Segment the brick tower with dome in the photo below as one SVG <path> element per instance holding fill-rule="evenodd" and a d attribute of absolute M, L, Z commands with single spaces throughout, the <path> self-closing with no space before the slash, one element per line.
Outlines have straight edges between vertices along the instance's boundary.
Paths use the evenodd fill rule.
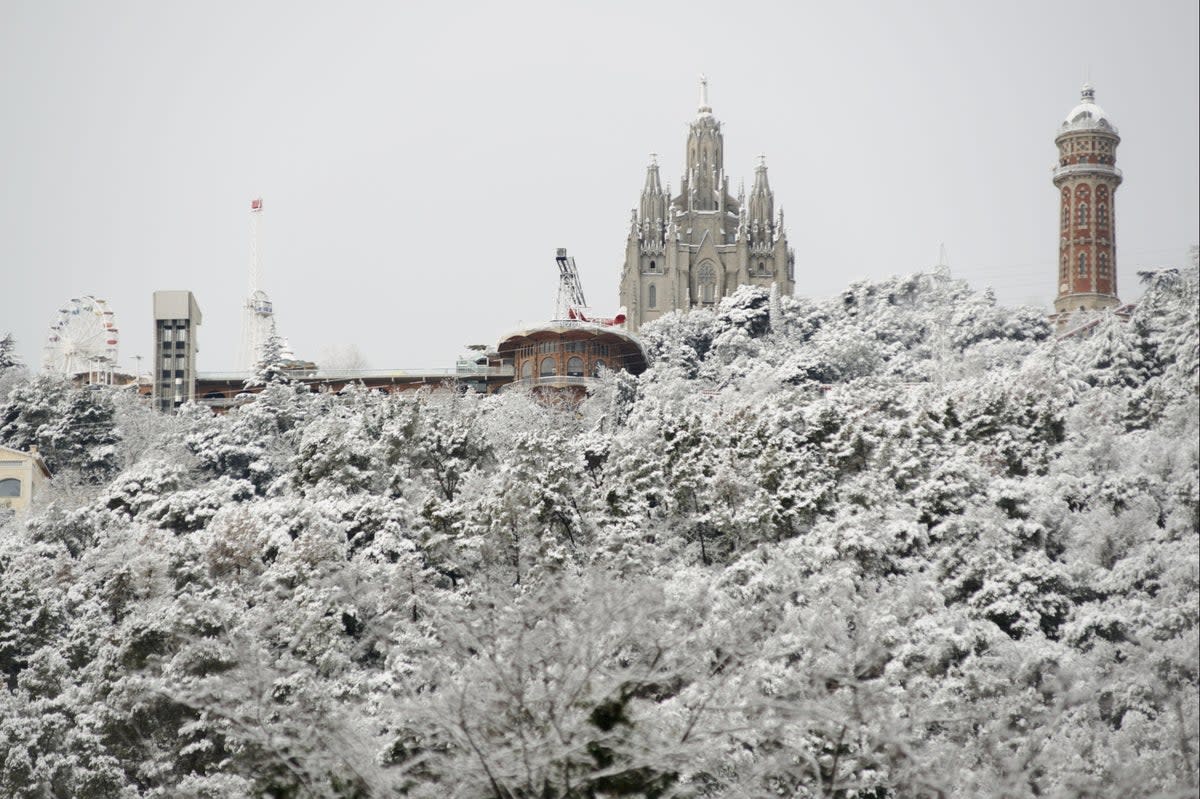
<path fill-rule="evenodd" d="M 1086 83 L 1082 89 L 1080 103 L 1074 107 L 1060 126 L 1055 140 L 1060 157 L 1053 173 L 1053 182 L 1060 194 L 1060 243 L 1057 292 L 1054 307 L 1061 320 L 1075 311 L 1118 308 L 1115 232 L 1115 192 L 1122 182 L 1122 173 L 1115 165 L 1117 146 L 1121 140 L 1117 130 L 1103 110 L 1095 102 L 1094 88 Z"/>

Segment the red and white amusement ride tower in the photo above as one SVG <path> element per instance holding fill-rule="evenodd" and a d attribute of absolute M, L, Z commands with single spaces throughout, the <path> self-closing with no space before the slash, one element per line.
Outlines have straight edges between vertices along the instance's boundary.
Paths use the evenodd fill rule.
<path fill-rule="evenodd" d="M 250 214 L 251 224 L 248 296 L 244 302 L 240 345 L 236 366 L 239 371 L 251 371 L 261 359 L 264 346 L 274 327 L 274 314 L 272 302 L 260 285 L 259 234 L 263 203 L 261 197 L 251 201 Z"/>

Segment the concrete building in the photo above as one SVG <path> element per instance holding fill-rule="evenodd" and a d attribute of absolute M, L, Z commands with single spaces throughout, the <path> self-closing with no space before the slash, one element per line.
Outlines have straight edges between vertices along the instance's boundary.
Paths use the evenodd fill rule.
<path fill-rule="evenodd" d="M 635 333 L 643 324 L 673 310 L 712 306 L 744 284 L 767 287 L 777 283 L 781 294 L 794 292 L 794 252 L 788 247 L 781 208 L 776 215 L 773 192 L 769 186 L 765 158 L 760 157 L 749 199 L 741 189 L 734 198 L 724 168 L 724 145 L 721 123 L 714 118 L 707 94 L 707 83 L 702 77 L 699 111 L 690 126 L 686 149 L 686 165 L 679 194 L 672 199 L 669 188 L 662 188 L 657 162 L 652 156 L 639 206 L 633 210 L 620 286 L 620 302 L 626 309 L 628 328 Z"/>
<path fill-rule="evenodd" d="M 33 494 L 40 486 L 43 481 L 49 479 L 51 475 L 44 461 L 38 453 L 36 445 L 28 453 L 0 445 L 0 509 L 6 508 L 19 511 L 25 510 L 30 506 Z"/>
<path fill-rule="evenodd" d="M 154 327 L 154 359 L 151 373 L 154 377 L 152 394 L 155 408 L 164 411 L 173 411 L 186 402 L 194 400 L 196 396 L 196 378 L 197 330 L 202 321 L 201 312 L 191 291 L 155 291 L 153 297 Z"/>
<path fill-rule="evenodd" d="M 1060 193 L 1060 240 L 1058 290 L 1054 305 L 1061 323 L 1071 312 L 1118 307 L 1115 234 L 1115 193 L 1124 178 L 1115 164 L 1115 151 L 1121 139 L 1105 112 L 1095 103 L 1093 86 L 1085 83 L 1080 101 L 1061 124 L 1055 140 L 1059 153 L 1058 163 L 1053 173 L 1053 183 Z"/>

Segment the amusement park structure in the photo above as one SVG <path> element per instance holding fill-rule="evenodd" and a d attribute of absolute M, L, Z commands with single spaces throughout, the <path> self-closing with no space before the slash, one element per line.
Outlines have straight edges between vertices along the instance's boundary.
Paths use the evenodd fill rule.
<path fill-rule="evenodd" d="M 559 271 L 558 301 L 555 320 L 518 329 L 502 337 L 494 351 L 480 345 L 471 347 L 476 353 L 459 361 L 454 369 L 392 370 L 329 370 L 294 360 L 297 368 L 285 368 L 290 380 L 313 391 L 341 392 L 352 386 L 388 393 L 425 389 L 446 389 L 490 393 L 511 388 L 525 388 L 548 399 L 581 399 L 596 385 L 604 371 L 626 371 L 637 375 L 647 367 L 646 353 L 636 336 L 624 329 L 624 310 L 611 317 L 595 317 L 587 306 L 577 268 L 564 249 L 558 249 L 556 260 Z M 247 385 L 248 369 L 225 373 L 198 373 L 190 386 L 175 391 L 175 403 L 193 396 L 196 402 L 220 412 L 251 401 L 257 388 Z"/>
<path fill-rule="evenodd" d="M 608 318 L 594 317 L 586 302 L 577 268 L 573 257 L 568 256 L 565 248 L 557 248 L 556 260 L 560 275 L 555 320 L 577 320 L 583 322 L 591 322 L 608 326 L 624 324 L 626 317 L 623 307 L 614 317 Z"/>
<path fill-rule="evenodd" d="M 105 300 L 89 295 L 71 299 L 59 310 L 56 319 L 50 326 L 43 351 L 43 365 L 46 370 L 72 378 L 85 375 L 88 384 L 111 384 L 117 363 L 119 333 L 114 314 Z"/>
<path fill-rule="evenodd" d="M 514 331 L 502 338 L 495 353 L 489 355 L 489 362 L 513 368 L 513 380 L 504 387 L 526 387 L 538 393 L 567 391 L 581 397 L 605 370 L 625 370 L 637 375 L 647 367 L 647 359 L 640 341 L 624 328 L 625 316 L 624 308 L 612 317 L 596 317 L 588 309 L 575 263 L 561 247 L 556 256 L 559 272 L 559 285 L 556 318 L 550 322 Z"/>
<path fill-rule="evenodd" d="M 263 348 L 275 325 L 273 305 L 267 294 L 260 286 L 259 234 L 263 203 L 261 197 L 251 201 L 250 214 L 251 225 L 248 294 L 244 303 L 240 346 L 236 363 L 238 370 L 248 371 L 254 368 L 262 356 Z"/>

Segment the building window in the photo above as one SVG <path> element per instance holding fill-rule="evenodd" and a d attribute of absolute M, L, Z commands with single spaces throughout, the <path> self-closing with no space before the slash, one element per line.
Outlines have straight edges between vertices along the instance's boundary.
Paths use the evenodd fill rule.
<path fill-rule="evenodd" d="M 164 326 L 161 330 L 161 338 L 162 342 L 168 342 L 172 341 L 172 331 L 170 327 Z"/>
<path fill-rule="evenodd" d="M 556 368 L 555 359 L 551 357 L 547 357 L 542 360 L 540 366 L 540 376 L 552 376 L 556 374 Z"/>
<path fill-rule="evenodd" d="M 716 280 L 715 271 L 711 262 L 702 263 L 697 271 L 700 298 L 701 302 L 708 303 L 715 302 Z"/>
<path fill-rule="evenodd" d="M 1062 207 L 1061 222 L 1061 226 L 1064 230 L 1069 227 L 1070 215 L 1070 210 L 1069 203 L 1064 203 Z"/>
<path fill-rule="evenodd" d="M 1080 253 L 1078 257 L 1078 277 L 1085 278 L 1088 274 L 1088 259 L 1086 253 Z"/>
<path fill-rule="evenodd" d="M 651 260 L 649 266 L 649 270 L 650 272 L 654 272 L 656 268 L 656 264 L 655 261 Z"/>
<path fill-rule="evenodd" d="M 572 377 L 584 377 L 584 363 L 583 359 L 577 356 L 569 358 L 567 365 L 567 376 Z"/>
<path fill-rule="evenodd" d="M 1087 202 L 1081 202 L 1078 207 L 1078 213 L 1077 226 L 1087 226 L 1089 219 L 1089 211 Z"/>
<path fill-rule="evenodd" d="M 528 379 L 533 377 L 534 361 L 533 359 L 526 359 L 521 366 L 521 378 Z"/>
<path fill-rule="evenodd" d="M 1100 227 L 1107 227 L 1107 206 L 1103 203 L 1099 203 L 1097 209 L 1097 220 Z"/>
<path fill-rule="evenodd" d="M 21 497 L 21 480 L 14 478 L 0 480 L 0 497 L 11 498 Z"/>
<path fill-rule="evenodd" d="M 1109 276 L 1109 258 L 1107 253 L 1100 253 L 1098 256 L 1098 272 L 1100 276 L 1105 277 Z"/>
<path fill-rule="evenodd" d="M 650 284 L 648 290 L 648 307 L 652 309 L 656 308 L 657 303 L 656 290 L 655 284 Z"/>

